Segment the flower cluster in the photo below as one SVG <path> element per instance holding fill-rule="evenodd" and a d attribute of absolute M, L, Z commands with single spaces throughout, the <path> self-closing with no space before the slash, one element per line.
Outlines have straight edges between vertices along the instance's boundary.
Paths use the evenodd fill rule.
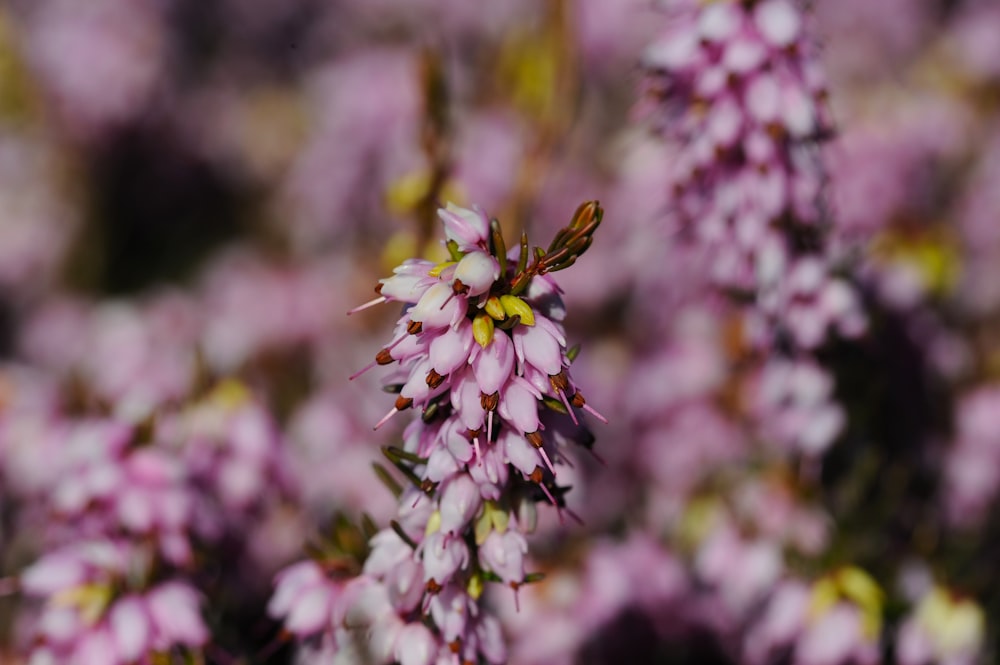
<path fill-rule="evenodd" d="M 825 85 L 804 25 L 804 15 L 791 0 L 700 2 L 680 0 L 668 4 L 668 28 L 646 50 L 644 61 L 648 71 L 645 106 L 654 114 L 656 126 L 679 149 L 668 176 L 675 222 L 688 237 L 706 252 L 713 280 L 722 287 L 747 295 L 755 304 L 752 320 L 756 334 L 769 343 L 778 331 L 789 335 L 797 345 L 811 349 L 824 341 L 828 328 L 850 337 L 864 330 L 864 320 L 854 292 L 834 275 L 824 242 L 826 230 L 822 199 L 823 171 L 815 148 L 832 130 L 825 107 Z"/>
<path fill-rule="evenodd" d="M 47 554 L 24 571 L 20 580 L 24 593 L 44 600 L 44 605 L 36 621 L 35 645 L 31 658 L 32 663 L 47 665 L 51 663 L 124 665 L 142 662 L 182 649 L 196 649 L 207 643 L 208 631 L 201 617 L 199 596 L 191 586 L 181 581 L 154 581 L 151 552 L 126 541 L 93 540 L 74 544 Z"/>
<path fill-rule="evenodd" d="M 317 563 L 301 563 L 281 574 L 270 610 L 284 618 L 289 631 L 300 636 L 325 632 L 335 651 L 355 647 L 360 632 L 374 661 L 427 665 L 433 662 L 506 662 L 506 653 L 498 622 L 478 603 L 486 581 L 498 581 L 514 590 L 536 578 L 525 570 L 526 534 L 535 529 L 535 502 L 548 499 L 562 513 L 565 488 L 558 485 L 556 468 L 570 442 L 589 447 L 594 442 L 576 410 L 604 419 L 588 405 L 567 372 L 575 353 L 568 350 L 562 323 L 566 313 L 556 285 L 547 274 L 570 266 L 589 246 L 603 214 L 597 203 L 585 203 L 546 249 L 529 250 L 526 236 L 508 253 L 498 221 L 490 221 L 482 211 L 451 206 L 438 212 L 445 229 L 450 260 L 437 264 L 417 259 L 406 261 L 376 287 L 379 297 L 358 309 L 386 301 L 405 304 L 394 338 L 367 368 L 398 363 L 396 381 L 389 386 L 399 394 L 391 411 L 376 426 L 376 430 L 404 409 L 419 409 L 419 415 L 404 431 L 402 447 L 388 447 L 384 454 L 410 483 L 404 490 L 383 468 L 381 472 L 398 497 L 400 508 L 391 526 L 375 534 L 360 576 L 344 583 L 329 579 Z"/>

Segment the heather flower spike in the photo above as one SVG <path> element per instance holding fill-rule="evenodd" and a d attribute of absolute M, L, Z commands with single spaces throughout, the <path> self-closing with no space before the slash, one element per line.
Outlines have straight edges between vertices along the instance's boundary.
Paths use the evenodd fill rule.
<path fill-rule="evenodd" d="M 575 519 L 580 519 L 563 505 L 567 488 L 556 485 L 558 464 L 567 458 L 561 447 L 573 442 L 589 450 L 593 440 L 575 410 L 585 411 L 605 422 L 587 403 L 567 372 L 576 352 L 568 351 L 562 323 L 565 311 L 549 273 L 568 268 L 588 249 L 603 212 L 596 201 L 581 204 L 569 225 L 559 231 L 548 247 L 530 250 L 526 237 L 508 254 L 499 223 L 478 209 L 468 210 L 451 205 L 439 211 L 451 260 L 436 265 L 420 260 L 407 261 L 379 283 L 377 302 L 399 301 L 405 305 L 394 338 L 361 373 L 377 365 L 400 364 L 393 392 L 399 392 L 391 410 L 374 426 L 381 427 L 397 414 L 411 408 L 420 411 L 403 433 L 403 445 L 383 447 L 384 456 L 405 480 L 400 482 L 382 465 L 374 468 L 399 501 L 398 517 L 370 540 L 371 551 L 360 575 L 348 581 L 342 566 L 325 561 L 294 566 L 280 576 L 271 614 L 284 618 L 288 631 L 305 637 L 324 630 L 338 651 L 363 638 L 373 651 L 404 662 L 505 662 L 507 658 L 495 621 L 479 604 L 485 582 L 494 581 L 516 590 L 542 577 L 525 570 L 526 534 L 534 529 L 534 502 L 545 499 Z M 573 425 L 559 429 L 556 419 L 565 419 Z M 559 431 L 577 432 L 575 438 Z"/>

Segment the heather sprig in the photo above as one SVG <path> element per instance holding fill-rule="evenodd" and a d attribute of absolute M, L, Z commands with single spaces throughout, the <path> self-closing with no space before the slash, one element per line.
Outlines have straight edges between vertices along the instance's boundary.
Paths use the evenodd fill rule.
<path fill-rule="evenodd" d="M 337 547 L 280 574 L 270 613 L 284 620 L 288 631 L 302 638 L 315 636 L 334 653 L 363 647 L 365 657 L 375 662 L 397 661 L 411 665 L 456 662 L 506 662 L 506 650 L 497 621 L 480 602 L 486 582 L 497 582 L 515 590 L 542 577 L 526 571 L 527 535 L 536 527 L 535 503 L 548 500 L 563 514 L 566 488 L 557 485 L 557 465 L 564 459 L 564 445 L 574 442 L 589 449 L 594 440 L 576 412 L 577 408 L 605 421 L 590 407 L 568 373 L 575 352 L 568 351 L 562 322 L 566 314 L 558 287 L 547 274 L 568 268 L 588 249 L 603 216 L 596 201 L 578 207 L 570 224 L 559 231 L 547 248 L 529 246 L 526 235 L 508 252 L 499 222 L 480 211 L 452 206 L 439 210 L 450 260 L 437 264 L 417 259 L 408 260 L 377 285 L 378 298 L 357 309 L 392 300 L 405 304 L 393 339 L 360 374 L 377 365 L 399 364 L 390 389 L 398 394 L 392 410 L 375 425 L 377 429 L 403 410 L 420 409 L 403 434 L 402 446 L 386 446 L 382 453 L 403 480 L 379 464 L 375 470 L 400 502 L 396 519 L 369 539 L 370 550 L 359 576 L 349 562 L 358 560 Z"/>

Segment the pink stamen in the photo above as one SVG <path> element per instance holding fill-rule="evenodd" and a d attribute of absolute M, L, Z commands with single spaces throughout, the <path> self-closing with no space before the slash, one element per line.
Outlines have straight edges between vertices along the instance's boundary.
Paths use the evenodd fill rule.
<path fill-rule="evenodd" d="M 557 516 L 560 524 L 565 524 L 565 520 L 563 514 L 563 510 L 557 503 L 554 497 L 543 483 L 538 483 L 539 486 L 550 502 L 555 508 L 557 512 Z"/>
<path fill-rule="evenodd" d="M 490 410 L 487 415 L 487 438 L 488 442 L 492 442 L 493 438 L 492 436 L 493 420 L 493 412 L 494 411 Z"/>
<path fill-rule="evenodd" d="M 605 424 L 609 423 L 608 419 L 587 404 L 584 404 L 582 408 L 586 411 Z"/>
<path fill-rule="evenodd" d="M 387 346 L 384 350 L 390 351 L 393 349 L 410 336 L 409 333 L 404 332 L 404 334 L 402 335 Z"/>
<path fill-rule="evenodd" d="M 392 418 L 399 410 L 394 407 L 390 412 L 379 421 L 372 429 L 377 430 Z"/>
<path fill-rule="evenodd" d="M 545 448 L 538 448 L 537 450 L 551 472 L 555 477 L 556 473 L 551 461 L 544 449 Z"/>
<path fill-rule="evenodd" d="M 579 423 L 574 410 L 567 398 L 563 390 L 559 390 L 558 394 L 563 404 L 566 408 L 575 426 L 580 424 Z"/>
<path fill-rule="evenodd" d="M 456 296 L 455 292 L 453 291 L 442 303 L 439 307 L 439 311 L 443 310 L 448 303 Z"/>
<path fill-rule="evenodd" d="M 476 458 L 477 462 L 477 466 L 482 466 L 482 456 L 478 438 L 476 435 L 473 439 L 473 444 Z"/>
<path fill-rule="evenodd" d="M 380 296 L 348 311 L 346 315 L 351 315 L 369 308 L 382 303 L 387 302 L 387 298 L 383 296 Z"/>
<path fill-rule="evenodd" d="M 352 381 L 365 373 L 377 365 L 377 361 L 373 361 L 349 377 L 349 381 Z"/>
<path fill-rule="evenodd" d="M 519 587 L 513 586 L 514 597 L 516 613 L 520 613 L 519 592 Z"/>
<path fill-rule="evenodd" d="M 561 522 L 562 520 L 562 516 L 561 509 L 558 505 L 554 497 L 543 483 L 537 483 L 550 502 L 557 510 Z"/>

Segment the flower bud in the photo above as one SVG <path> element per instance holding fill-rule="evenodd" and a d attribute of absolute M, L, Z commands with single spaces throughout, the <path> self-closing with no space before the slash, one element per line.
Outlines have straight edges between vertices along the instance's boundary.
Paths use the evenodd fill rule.
<path fill-rule="evenodd" d="M 448 203 L 446 209 L 438 209 L 438 215 L 444 224 L 446 237 L 456 242 L 461 250 L 466 251 L 476 248 L 478 244 L 486 241 L 490 232 L 489 221 L 484 213 L 479 209 L 470 210 Z"/>
<path fill-rule="evenodd" d="M 523 300 L 517 296 L 507 295 L 500 296 L 500 303 L 506 315 L 511 316 L 519 316 L 522 324 L 528 326 L 534 326 L 535 322 L 534 314 L 530 306 Z"/>

